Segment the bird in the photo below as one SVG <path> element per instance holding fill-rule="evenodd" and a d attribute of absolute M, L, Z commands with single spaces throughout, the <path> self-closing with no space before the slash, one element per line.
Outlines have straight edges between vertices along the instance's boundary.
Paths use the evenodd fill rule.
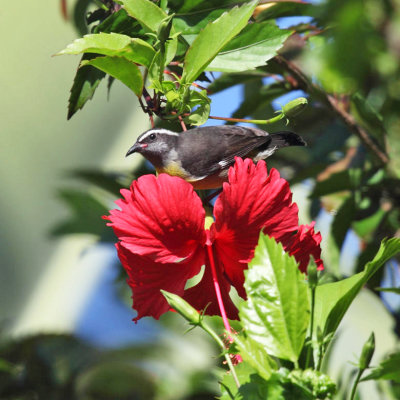
<path fill-rule="evenodd" d="M 133 146 L 129 148 L 126 157 L 134 153 L 139 153 L 154 165 L 157 174 L 164 173 L 180 177 L 191 183 L 196 190 L 215 189 L 222 187 L 223 182 L 227 181 L 229 167 L 235 163 L 235 157 L 250 158 L 255 162 L 265 159 L 270 156 L 279 148 L 290 146 L 306 146 L 306 142 L 296 133 L 289 131 L 282 131 L 271 133 L 256 128 L 231 125 L 199 127 L 178 133 L 162 128 L 154 128 L 146 131 L 139 136 Z"/>

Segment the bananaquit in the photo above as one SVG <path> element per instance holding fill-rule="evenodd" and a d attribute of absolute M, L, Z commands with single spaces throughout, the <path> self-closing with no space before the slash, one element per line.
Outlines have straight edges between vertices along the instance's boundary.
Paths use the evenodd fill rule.
<path fill-rule="evenodd" d="M 136 152 L 141 154 L 154 165 L 157 173 L 166 173 L 170 175 L 180 177 L 191 183 L 195 189 L 208 189 L 219 188 L 227 178 L 229 167 L 233 165 L 235 156 L 252 159 L 256 162 L 270 156 L 279 148 L 289 146 L 306 146 L 305 142 L 300 136 L 293 132 L 283 131 L 269 134 L 263 130 L 247 127 L 223 125 L 225 126 L 215 126 L 195 128 L 179 133 L 159 128 L 150 129 L 139 136 L 136 142 L 128 151 L 126 156 Z"/>

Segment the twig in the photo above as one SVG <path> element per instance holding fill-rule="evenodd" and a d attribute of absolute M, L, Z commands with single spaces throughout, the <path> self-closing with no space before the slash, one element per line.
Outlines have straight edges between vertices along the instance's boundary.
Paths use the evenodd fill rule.
<path fill-rule="evenodd" d="M 209 116 L 209 119 L 221 120 L 225 121 L 234 122 L 240 122 L 258 124 L 269 124 L 277 122 L 282 119 L 283 119 L 285 114 L 281 113 L 276 116 L 267 120 L 255 120 L 249 119 L 231 118 L 225 117 Z"/>
<path fill-rule="evenodd" d="M 182 118 L 180 114 L 178 117 L 179 120 L 183 131 L 187 131 L 187 129 L 185 123 Z"/>
<path fill-rule="evenodd" d="M 339 102 L 331 95 L 322 90 L 321 88 L 313 84 L 299 68 L 292 62 L 281 56 L 276 56 L 275 59 L 277 63 L 290 73 L 297 83 L 297 87 L 309 93 L 314 94 L 320 98 L 325 104 L 329 106 L 332 110 L 345 124 L 350 130 L 360 138 L 368 149 L 377 157 L 381 164 L 385 165 L 389 162 L 389 158 L 386 152 L 379 147 L 374 141 L 365 129 L 360 126 L 356 121 L 353 116 L 341 107 Z"/>

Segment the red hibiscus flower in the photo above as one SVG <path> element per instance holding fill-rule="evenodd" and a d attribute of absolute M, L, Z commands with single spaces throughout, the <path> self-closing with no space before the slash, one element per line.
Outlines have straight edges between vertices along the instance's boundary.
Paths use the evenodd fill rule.
<path fill-rule="evenodd" d="M 180 178 L 162 174 L 158 176 L 146 175 L 133 182 L 129 190 L 120 190 L 124 198 L 115 202 L 120 209 L 111 210 L 110 215 L 105 217 L 119 239 L 117 245 L 118 255 L 129 277 L 128 281 L 133 293 L 133 308 L 137 310 L 135 321 L 144 316 L 152 316 L 157 319 L 170 308 L 159 290 L 163 289 L 181 296 L 198 310 L 205 310 L 208 315 L 220 314 L 215 286 L 219 284 L 220 298 L 224 305 L 228 319 L 237 319 L 238 313 L 229 295 L 230 290 L 233 285 L 241 297 L 246 297 L 243 286 L 245 269 L 252 258 L 258 241 L 260 230 L 282 243 L 286 251 L 293 255 L 299 263 L 300 270 L 305 271 L 311 254 L 315 260 L 319 269 L 323 268 L 320 253 L 321 234 L 314 232 L 313 224 L 306 226 L 298 226 L 298 209 L 292 198 L 288 183 L 273 168 L 268 175 L 265 161 L 260 161 L 256 165 L 249 159 L 244 160 L 237 158 L 234 166 L 229 170 L 229 182 L 224 183 L 223 189 L 214 206 L 215 221 L 209 229 L 205 229 L 206 214 L 201 201 L 190 184 Z M 204 265 L 204 271 L 200 283 L 188 289 L 184 289 L 187 281 L 201 272 Z"/>

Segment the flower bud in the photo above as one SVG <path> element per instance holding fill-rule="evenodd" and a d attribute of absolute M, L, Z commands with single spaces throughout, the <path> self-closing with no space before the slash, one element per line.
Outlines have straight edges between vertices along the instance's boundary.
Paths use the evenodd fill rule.
<path fill-rule="evenodd" d="M 302 97 L 301 97 L 291 101 L 284 106 L 282 108 L 282 113 L 284 114 L 286 118 L 293 118 L 300 114 L 305 108 L 307 106 L 308 102 L 306 98 Z"/>
<path fill-rule="evenodd" d="M 308 266 L 307 270 L 308 280 L 308 284 L 310 288 L 311 289 L 315 289 L 318 283 L 318 273 L 317 268 L 314 262 L 311 262 Z"/>
<path fill-rule="evenodd" d="M 194 325 L 199 325 L 201 321 L 201 316 L 197 310 L 195 309 L 187 302 L 179 296 L 164 290 L 161 290 L 161 292 L 166 299 L 169 305 L 176 311 L 180 314 L 189 322 Z"/>
<path fill-rule="evenodd" d="M 162 43 L 165 43 L 168 39 L 170 37 L 170 33 L 172 25 L 172 21 L 175 14 L 171 14 L 162 20 L 158 28 L 157 33 L 158 40 Z"/>
<path fill-rule="evenodd" d="M 373 331 L 370 336 L 364 345 L 362 351 L 359 362 L 359 368 L 360 370 L 364 370 L 369 367 L 370 362 L 374 353 L 375 347 L 375 339 Z"/>

